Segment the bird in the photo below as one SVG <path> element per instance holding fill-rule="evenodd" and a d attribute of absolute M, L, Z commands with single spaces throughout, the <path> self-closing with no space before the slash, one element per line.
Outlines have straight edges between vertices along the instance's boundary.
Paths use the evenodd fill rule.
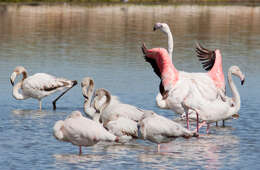
<path fill-rule="evenodd" d="M 207 133 L 209 132 L 210 124 L 210 123 L 228 119 L 232 117 L 232 116 L 236 116 L 239 114 L 237 114 L 240 108 L 240 96 L 238 91 L 233 81 L 232 76 L 233 75 L 239 77 L 241 81 L 241 85 L 243 85 L 245 80 L 245 77 L 238 66 L 231 66 L 228 71 L 228 83 L 230 87 L 232 93 L 232 97 L 225 96 L 225 101 L 221 98 L 219 98 L 214 101 L 205 100 L 204 98 L 199 95 L 197 95 L 198 91 L 194 88 L 190 89 L 190 91 L 186 97 L 184 99 L 182 103 L 184 106 L 195 111 L 202 122 L 199 128 L 205 124 L 207 124 Z M 192 96 L 199 96 L 201 97 L 199 100 L 198 98 Z"/>
<path fill-rule="evenodd" d="M 137 122 L 141 119 L 145 111 L 134 106 L 129 104 L 121 103 L 118 98 L 114 98 L 113 95 L 112 97 L 109 91 L 102 88 L 99 89 L 95 91 L 95 96 L 93 100 L 95 109 L 100 113 L 100 122 L 102 122 L 105 126 L 109 121 L 114 120 L 115 120 L 119 117 L 124 117 L 126 118 L 134 121 Z M 102 103 L 106 103 L 105 105 Z"/>
<path fill-rule="evenodd" d="M 139 128 L 140 138 L 151 141 L 152 142 L 157 143 L 157 151 L 160 152 L 160 144 L 163 143 L 167 143 L 173 140 L 178 137 L 182 137 L 186 138 L 193 137 L 198 137 L 198 133 L 195 131 L 193 132 L 185 128 L 181 125 L 163 116 L 159 115 L 152 111 L 145 111 L 144 115 L 143 116 L 138 125 Z"/>
<path fill-rule="evenodd" d="M 101 106 L 104 108 L 102 112 L 102 117 L 100 120 L 101 122 L 106 124 L 107 121 L 110 120 L 116 119 L 116 115 L 128 118 L 137 122 L 138 121 L 140 120 L 143 114 L 143 110 L 132 105 L 128 104 L 122 103 L 117 96 L 112 96 L 109 91 L 101 89 L 100 90 L 95 92 L 95 96 L 92 103 L 91 102 L 94 92 L 94 83 L 93 79 L 89 77 L 85 77 L 82 81 L 81 83 L 82 89 L 82 94 L 85 99 L 84 104 L 84 112 L 90 117 L 95 119 L 99 119 L 100 115 Z M 107 104 L 108 102 L 108 106 L 103 105 L 105 101 Z M 95 103 L 96 107 L 93 107 Z"/>
<path fill-rule="evenodd" d="M 79 146 L 79 155 L 82 155 L 82 146 L 88 147 L 89 146 L 95 145 L 97 143 L 101 141 L 105 141 L 120 142 L 121 139 L 117 136 L 114 135 L 110 133 L 99 123 L 87 118 L 83 117 L 80 111 L 73 111 L 64 121 L 60 120 L 56 122 L 53 128 L 53 135 L 56 139 L 60 141 L 69 142 L 75 145 Z"/>
<path fill-rule="evenodd" d="M 56 104 L 57 100 L 61 98 L 64 94 L 77 84 L 77 80 L 69 80 L 64 78 L 60 78 L 44 73 L 37 73 L 31 76 L 28 76 L 27 70 L 22 66 L 17 66 L 14 70 L 12 74 L 11 73 L 10 81 L 13 87 L 13 89 L 12 94 L 15 99 L 20 100 L 24 100 L 29 98 L 33 98 L 38 100 L 39 102 L 39 107 L 40 111 L 42 108 L 42 104 L 41 100 L 45 97 L 50 95 L 58 91 L 63 91 L 61 95 L 60 95 L 52 102 L 54 111 L 56 108 Z M 14 85 L 15 78 L 22 73 L 23 77 L 22 80 Z M 21 93 L 18 91 L 21 90 Z"/>
<path fill-rule="evenodd" d="M 138 135 L 137 120 L 135 120 L 136 117 L 131 116 L 132 112 L 130 112 L 128 111 L 126 106 L 124 111 L 124 107 L 120 108 L 120 104 L 118 109 L 117 110 L 117 105 L 110 106 L 111 100 L 111 96 L 109 92 L 105 89 L 101 88 L 95 91 L 95 95 L 92 103 L 94 108 L 95 112 L 92 117 L 95 121 L 102 123 L 105 128 L 111 133 L 117 136 L 124 136 L 130 140 L 134 138 L 138 138 Z M 107 111 L 105 116 L 104 111 L 108 108 L 106 107 L 110 107 L 110 109 L 108 113 Z M 129 112 L 130 117 L 129 118 L 127 114 Z M 125 106 L 126 104 L 122 105 L 121 106 Z M 134 120 L 130 119 L 133 118 Z"/>
<path fill-rule="evenodd" d="M 219 96 L 223 97 L 225 96 L 221 88 L 217 88 L 216 84 L 210 75 L 211 75 L 212 71 L 214 72 L 219 62 L 215 62 L 215 64 L 209 72 L 205 73 L 191 73 L 182 71 L 178 71 L 174 66 L 172 62 L 166 49 L 162 48 L 158 48 L 148 49 L 146 47 L 143 43 L 142 49 L 146 62 L 150 63 L 153 68 L 155 73 L 162 80 L 159 86 L 160 92 L 156 98 L 157 105 L 161 108 L 173 110 L 176 114 L 181 114 L 186 113 L 187 127 L 189 130 L 189 120 L 188 116 L 190 111 L 183 107 L 181 103 L 189 91 L 189 88 L 193 87 L 197 89 L 200 95 L 204 97 L 207 100 L 213 101 Z M 219 69 L 222 70 L 221 61 Z"/>

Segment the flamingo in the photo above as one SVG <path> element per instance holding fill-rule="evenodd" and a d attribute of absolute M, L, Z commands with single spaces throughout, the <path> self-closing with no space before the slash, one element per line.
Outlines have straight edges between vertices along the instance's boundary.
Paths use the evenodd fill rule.
<path fill-rule="evenodd" d="M 73 111 L 64 121 L 60 120 L 56 122 L 53 128 L 53 134 L 56 139 L 61 141 L 73 143 L 71 144 L 79 146 L 79 155 L 81 155 L 82 151 L 81 147 L 84 146 L 86 147 L 94 145 L 99 142 L 102 141 L 113 141 L 118 142 L 123 139 L 122 137 L 122 139 L 110 133 L 100 124 L 94 121 L 89 119 L 82 116 L 81 112 L 77 111 Z"/>
<path fill-rule="evenodd" d="M 186 107 L 195 111 L 196 113 L 202 121 L 201 126 L 200 124 L 199 128 L 205 124 L 207 124 L 207 134 L 208 132 L 210 127 L 210 123 L 228 119 L 233 116 L 237 116 L 237 112 L 239 111 L 240 107 L 240 96 L 238 91 L 232 79 L 232 75 L 238 76 L 240 78 L 242 86 L 244 84 L 245 78 L 244 74 L 243 74 L 238 66 L 232 66 L 229 68 L 228 75 L 228 81 L 232 94 L 232 98 L 226 96 L 226 98 L 224 102 L 223 99 L 219 98 L 212 102 L 204 99 L 203 97 L 199 99 L 196 97 L 192 97 L 195 96 L 201 96 L 196 94 L 198 93 L 198 92 L 196 88 L 191 88 L 189 93 L 185 98 L 182 104 Z"/>
<path fill-rule="evenodd" d="M 91 117 L 91 118 L 96 117 L 95 119 L 99 119 L 95 113 L 98 113 L 102 110 L 101 107 L 105 107 L 102 112 L 102 117 L 100 117 L 100 113 L 98 116 L 103 124 L 107 124 L 107 121 L 114 120 L 119 116 L 128 118 L 136 122 L 140 120 L 143 114 L 142 110 L 132 105 L 120 102 L 117 96 L 111 96 L 111 94 L 106 90 L 104 90 L 100 89 L 98 93 L 96 91 L 95 95 L 96 95 L 94 99 L 93 100 L 94 103 L 91 105 L 91 99 L 93 95 L 94 89 L 94 82 L 92 78 L 87 77 L 83 79 L 81 84 L 82 88 L 82 93 L 85 98 L 84 106 L 84 110 L 87 115 Z M 109 103 L 108 106 L 103 105 L 104 101 L 105 102 Z M 99 109 L 98 110 L 97 112 L 95 108 Z M 95 103 L 96 108 L 93 105 Z"/>
<path fill-rule="evenodd" d="M 203 68 L 207 71 L 210 71 L 209 75 L 213 80 L 216 86 L 218 91 L 221 95 L 222 97 L 225 96 L 225 83 L 224 74 L 222 68 L 222 57 L 219 50 L 217 50 L 211 51 L 204 48 L 199 44 L 197 44 L 196 52 L 199 59 L 202 63 Z M 172 62 L 172 60 L 174 43 L 173 41 L 173 37 L 171 31 L 169 27 L 166 23 L 159 23 L 159 22 L 154 25 L 153 30 L 155 31 L 159 29 L 162 32 L 167 35 L 168 43 L 168 50 L 169 56 Z M 162 97 L 161 94 L 158 94 L 156 100 L 162 102 L 157 102 L 157 105 L 161 108 L 168 109 L 170 109 L 165 106 L 166 107 L 162 107 L 160 104 L 164 102 Z M 190 113 L 191 117 L 194 117 L 194 112 Z M 162 91 L 162 84 L 160 87 L 160 91 Z M 187 115 L 182 115 L 183 118 Z M 224 125 L 224 119 L 223 121 L 223 127 Z M 217 126 L 217 121 L 216 124 Z"/>
<path fill-rule="evenodd" d="M 94 105 L 94 107 L 99 114 L 100 118 L 100 122 L 103 122 L 103 126 L 109 130 L 109 132 L 113 133 L 114 135 L 121 136 L 129 136 L 129 139 L 136 138 L 138 137 L 138 134 L 137 121 L 141 119 L 143 113 L 138 110 L 133 106 L 125 104 L 119 103 L 117 100 L 117 103 L 111 103 L 111 97 L 110 93 L 106 90 L 102 88 L 95 90 Z M 136 116 L 138 115 L 134 112 L 130 110 L 133 109 L 140 112 L 141 116 L 140 118 Z M 100 100 L 104 99 L 105 98 L 104 102 Z"/>
<path fill-rule="evenodd" d="M 139 130 L 141 138 L 148 140 L 152 142 L 157 143 L 157 151 L 160 152 L 160 144 L 163 143 L 167 143 L 173 140 L 178 137 L 182 137 L 186 138 L 193 137 L 197 137 L 198 133 L 197 132 L 193 132 L 183 127 L 179 124 L 171 120 L 157 114 L 152 111 L 145 111 L 145 112 L 142 118 L 139 123 Z"/>
<path fill-rule="evenodd" d="M 167 51 L 163 48 L 154 48 L 148 50 L 143 43 L 142 50 L 144 54 L 145 60 L 151 64 L 153 68 L 155 73 L 160 77 L 161 81 L 159 88 L 160 88 L 160 92 L 156 98 L 157 105 L 161 108 L 168 109 L 172 110 L 178 114 L 186 113 L 187 125 L 188 130 L 189 128 L 189 120 L 188 115 L 190 112 L 183 107 L 181 103 L 189 91 L 189 88 L 193 87 L 197 89 L 200 95 L 204 97 L 207 100 L 213 101 L 220 96 L 224 98 L 223 88 L 217 88 L 219 87 L 223 87 L 222 79 L 224 79 L 222 70 L 222 66 L 220 52 L 219 50 L 211 51 L 207 50 L 204 48 L 199 49 L 203 54 L 204 57 L 207 57 L 212 54 L 220 57 L 215 57 L 217 61 L 216 61 L 211 70 L 207 73 L 190 73 L 182 71 L 178 71 L 174 66 L 171 60 Z M 214 79 L 212 77 L 213 73 L 216 73 Z"/>
<path fill-rule="evenodd" d="M 77 84 L 77 80 L 70 80 L 63 78 L 58 78 L 48 74 L 44 73 L 37 73 L 33 75 L 28 77 L 28 74 L 26 70 L 23 66 L 17 66 L 14 70 L 12 74 L 11 73 L 10 81 L 13 87 L 13 91 L 12 93 L 14 98 L 18 100 L 24 100 L 29 98 L 33 98 L 38 100 L 39 102 L 39 107 L 40 111 L 42 108 L 42 104 L 41 100 L 45 97 L 50 95 L 58 91 L 59 91 L 66 90 L 52 102 L 54 111 L 56 108 L 56 104 L 57 100 L 61 98 L 64 94 Z M 23 77 L 22 80 L 16 84 L 14 85 L 15 78 L 22 73 Z M 19 92 L 20 89 L 22 93 Z"/>

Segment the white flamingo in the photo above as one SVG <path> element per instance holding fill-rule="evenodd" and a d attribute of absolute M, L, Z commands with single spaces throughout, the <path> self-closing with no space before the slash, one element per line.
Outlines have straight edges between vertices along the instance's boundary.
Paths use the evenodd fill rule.
<path fill-rule="evenodd" d="M 96 89 L 94 100 L 94 106 L 96 110 L 100 113 L 100 120 L 105 126 L 109 121 L 114 120 L 115 120 L 120 117 L 123 117 L 134 121 L 137 122 L 141 119 L 144 113 L 143 110 L 139 109 L 136 107 L 132 105 L 122 103 L 116 98 L 111 97 L 110 93 L 107 90 L 103 89 L 98 89 L 97 91 Z M 107 103 L 107 107 L 103 105 L 103 101 L 106 102 Z"/>
<path fill-rule="evenodd" d="M 91 106 L 91 99 L 93 95 L 94 89 L 94 82 L 92 78 L 87 77 L 82 80 L 81 86 L 82 84 L 82 93 L 85 98 L 84 106 L 84 110 L 86 114 L 92 118 L 96 117 L 97 120 L 97 115 L 93 114 L 97 112 L 93 105 L 95 103 L 96 108 L 98 108 L 100 113 L 101 107 L 106 107 L 102 112 L 102 116 L 101 121 L 106 124 L 108 122 L 106 121 L 114 120 L 118 117 L 125 117 L 132 120 L 136 121 L 136 122 L 140 120 L 143 114 L 142 110 L 134 106 L 129 104 L 125 104 L 120 102 L 117 96 L 111 96 L 109 92 L 106 90 L 99 90 L 99 93 L 95 93 L 94 103 Z M 104 103 L 105 102 L 109 103 L 108 106 L 103 105 Z"/>
<path fill-rule="evenodd" d="M 196 52 L 197 52 L 199 59 L 202 63 L 203 68 L 207 71 L 209 71 L 208 74 L 212 79 L 215 84 L 217 89 L 221 94 L 223 96 L 225 96 L 225 83 L 224 74 L 222 68 L 222 57 L 219 50 L 210 51 L 202 47 L 201 45 L 197 44 Z M 154 26 L 153 30 L 155 31 L 159 29 L 160 30 L 167 35 L 168 43 L 168 50 L 169 56 L 172 62 L 172 60 L 174 43 L 173 41 L 173 37 L 169 27 L 166 23 L 156 23 Z M 157 105 L 161 108 L 168 109 L 165 105 L 163 98 L 160 93 L 156 96 L 157 101 Z M 193 112 L 189 114 L 192 117 L 194 117 L 195 113 Z M 161 92 L 163 89 L 161 84 L 160 89 Z M 182 114 L 182 118 L 187 116 Z M 224 125 L 224 120 L 223 122 L 223 127 Z"/>
<path fill-rule="evenodd" d="M 232 79 L 232 75 L 238 76 L 241 80 L 241 84 L 243 85 L 245 78 L 245 77 L 241 71 L 238 66 L 232 66 L 229 68 L 228 75 L 228 81 L 232 94 L 232 98 L 228 97 L 227 96 L 224 102 L 223 99 L 219 98 L 214 101 L 210 101 L 206 100 L 197 93 L 199 93 L 196 88 L 191 88 L 189 93 L 185 98 L 182 104 L 186 107 L 195 111 L 199 117 L 199 119 L 203 121 L 203 122 L 199 127 L 199 129 L 202 125 L 207 124 L 207 133 L 208 133 L 210 125 L 210 123 L 228 119 L 237 114 L 240 108 L 240 96 L 238 91 Z M 198 100 L 198 97 L 202 97 L 200 98 Z"/>
<path fill-rule="evenodd" d="M 142 50 L 145 55 L 145 60 L 151 64 L 154 69 L 155 73 L 159 76 L 161 80 L 160 86 L 160 94 L 156 98 L 157 105 L 161 108 L 168 109 L 172 110 L 178 114 L 186 113 L 187 123 L 187 127 L 189 130 L 189 122 L 188 115 L 189 111 L 184 108 L 181 103 L 189 91 L 189 88 L 193 87 L 197 89 L 201 96 L 208 100 L 212 101 L 218 98 L 218 96 L 224 97 L 225 96 L 222 88 L 217 88 L 218 81 L 222 80 L 222 75 L 222 70 L 221 57 L 218 57 L 219 61 L 216 61 L 212 69 L 207 73 L 190 73 L 182 71 L 177 70 L 172 63 L 168 53 L 164 48 L 159 48 L 147 49 L 143 43 Z M 204 48 L 201 50 L 205 51 L 205 55 L 209 55 L 214 53 L 210 50 L 207 54 L 206 51 Z M 214 80 L 210 75 L 214 72 L 216 72 Z M 213 55 L 217 55 L 218 50 L 216 50 Z"/>
<path fill-rule="evenodd" d="M 141 119 L 143 114 L 143 111 L 138 110 L 133 106 L 117 102 L 111 103 L 111 97 L 110 93 L 106 90 L 102 88 L 101 89 L 97 89 L 95 92 L 94 102 L 94 106 L 100 116 L 100 122 L 103 122 L 103 126 L 107 128 L 110 132 L 118 136 L 124 136 L 124 135 L 128 136 L 132 138 L 137 138 L 138 134 L 137 121 Z M 135 115 L 137 114 L 133 111 L 138 111 L 140 115 Z M 101 101 L 104 99 L 105 97 L 105 101 Z"/>
<path fill-rule="evenodd" d="M 152 111 L 145 111 L 145 112 L 142 119 L 140 120 L 139 125 L 139 130 L 142 138 L 158 144 L 157 147 L 158 152 L 160 152 L 160 144 L 163 143 L 167 143 L 173 140 L 178 137 L 181 137 L 188 138 L 193 136 L 196 137 L 198 136 L 198 133 L 190 131 L 179 124 L 171 120 L 157 114 Z"/>
<path fill-rule="evenodd" d="M 48 74 L 44 73 L 37 73 L 29 77 L 25 68 L 21 66 L 17 66 L 14 70 L 10 78 L 11 83 L 14 87 L 13 88 L 13 97 L 18 100 L 23 100 L 29 98 L 33 98 L 38 100 L 39 102 L 39 107 L 41 111 L 42 106 L 41 99 L 54 93 L 58 91 L 59 91 L 66 90 L 51 103 L 53 103 L 53 107 L 54 111 L 56 108 L 56 104 L 57 100 L 61 97 L 68 91 L 77 84 L 77 80 L 68 80 L 64 78 L 58 78 Z M 14 85 L 15 78 L 22 73 L 23 77 L 21 81 Z M 20 89 L 22 93 L 19 92 Z"/>
<path fill-rule="evenodd" d="M 81 84 L 82 88 L 82 93 L 85 98 L 84 105 L 84 109 L 85 113 L 95 121 L 100 122 L 104 121 L 103 125 L 108 131 L 117 136 L 129 136 L 129 139 L 138 137 L 137 123 L 136 121 L 140 119 L 142 115 L 137 117 L 133 111 L 137 111 L 137 115 L 141 111 L 139 110 L 133 106 L 125 104 L 123 104 L 119 102 L 116 96 L 111 96 L 109 92 L 107 90 L 103 89 L 98 89 L 96 90 L 94 99 L 92 103 L 91 104 L 91 99 L 93 95 L 94 91 L 94 82 L 92 78 L 88 77 L 87 77 L 83 79 Z M 109 106 L 110 106 L 109 115 L 110 116 L 106 119 L 103 118 L 103 113 L 105 109 Z M 110 103 L 120 103 L 120 104 L 118 109 L 115 105 L 111 106 L 115 108 L 111 109 Z M 134 119 L 135 120 L 129 119 L 128 114 L 133 115 L 129 117 Z M 125 107 L 126 110 L 122 111 Z M 122 113 L 123 114 L 118 114 L 118 112 Z M 124 114 L 123 116 L 121 115 Z"/>
<path fill-rule="evenodd" d="M 60 120 L 56 122 L 53 128 L 53 134 L 56 139 L 61 141 L 73 143 L 71 144 L 79 146 L 79 156 L 80 154 L 81 156 L 82 152 L 81 146 L 85 146 L 85 147 L 94 145 L 99 142 L 102 141 L 113 141 L 118 142 L 122 139 L 110 133 L 100 124 L 90 119 L 83 117 L 81 113 L 78 111 L 73 111 L 64 121 Z"/>

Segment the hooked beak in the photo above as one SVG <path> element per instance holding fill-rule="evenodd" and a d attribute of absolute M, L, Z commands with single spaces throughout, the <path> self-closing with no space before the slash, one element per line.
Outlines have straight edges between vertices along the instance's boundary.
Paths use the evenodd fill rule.
<path fill-rule="evenodd" d="M 245 81 L 245 78 L 241 80 L 241 85 L 243 85 Z"/>
<path fill-rule="evenodd" d="M 157 29 L 157 27 L 155 25 L 153 28 L 153 31 L 156 31 Z"/>
<path fill-rule="evenodd" d="M 14 85 L 14 83 L 10 77 L 10 81 L 12 85 L 13 87 Z"/>
<path fill-rule="evenodd" d="M 14 81 L 17 75 L 17 73 L 15 72 L 13 72 L 10 78 L 10 83 L 11 81 L 12 86 L 14 86 Z"/>

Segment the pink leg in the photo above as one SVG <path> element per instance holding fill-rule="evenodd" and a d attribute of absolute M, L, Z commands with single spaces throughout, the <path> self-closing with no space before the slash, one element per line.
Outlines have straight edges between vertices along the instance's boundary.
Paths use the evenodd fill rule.
<path fill-rule="evenodd" d="M 188 113 L 186 113 L 186 118 L 187 124 L 187 128 L 189 131 L 189 118 Z"/>
<path fill-rule="evenodd" d="M 206 132 L 208 134 L 210 128 L 210 124 L 208 122 Z"/>
<path fill-rule="evenodd" d="M 82 150 L 80 145 L 79 148 L 79 155 L 82 155 Z"/>
<path fill-rule="evenodd" d="M 197 112 L 196 111 L 197 121 L 197 131 L 199 134 L 199 116 Z"/>
<path fill-rule="evenodd" d="M 199 126 L 198 128 L 199 130 L 202 126 L 206 124 L 206 121 L 203 121 Z"/>
<path fill-rule="evenodd" d="M 160 144 L 158 144 L 157 147 L 157 151 L 160 152 Z"/>

